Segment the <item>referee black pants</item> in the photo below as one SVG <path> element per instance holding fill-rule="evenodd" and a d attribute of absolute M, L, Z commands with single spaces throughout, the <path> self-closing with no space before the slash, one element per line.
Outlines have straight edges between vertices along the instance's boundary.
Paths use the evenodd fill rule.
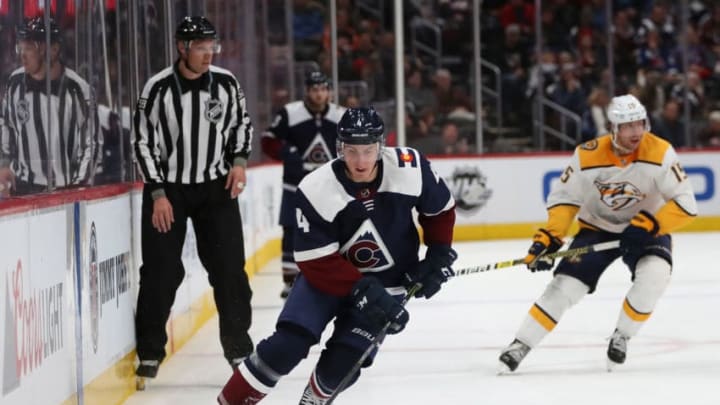
<path fill-rule="evenodd" d="M 152 226 L 153 200 L 147 186 L 143 192 L 141 227 L 143 264 L 140 268 L 140 284 L 136 316 L 136 338 L 138 357 L 142 360 L 162 360 L 166 354 L 164 348 L 167 342 L 166 326 L 177 289 L 183 280 L 185 272 L 181 259 L 188 218 L 192 220 L 197 242 L 197 251 L 201 262 L 208 274 L 219 316 L 220 341 L 227 361 L 252 353 L 253 345 L 247 332 L 251 323 L 251 291 L 244 267 L 245 263 L 242 226 L 237 199 L 231 199 L 229 190 L 224 189 L 225 177 L 210 182 L 194 185 L 164 184 L 166 195 L 172 205 L 175 220 L 168 233 L 160 233 Z"/>

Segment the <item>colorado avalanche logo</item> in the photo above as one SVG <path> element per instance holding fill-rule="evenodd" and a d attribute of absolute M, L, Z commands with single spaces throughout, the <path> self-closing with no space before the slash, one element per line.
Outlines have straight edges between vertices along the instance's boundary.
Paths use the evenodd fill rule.
<path fill-rule="evenodd" d="M 318 133 L 310 145 L 306 150 L 305 154 L 303 157 L 304 161 L 308 163 L 313 166 L 312 170 L 313 169 L 327 162 L 333 158 L 332 154 L 321 135 Z"/>
<path fill-rule="evenodd" d="M 394 266 L 394 261 L 383 241 L 378 231 L 370 220 L 366 220 L 358 229 L 354 235 L 343 245 L 339 252 L 348 260 L 362 272 L 378 272 Z"/>
<path fill-rule="evenodd" d="M 641 190 L 630 182 L 602 183 L 596 180 L 594 183 L 600 193 L 600 197 L 602 202 L 615 211 L 631 207 L 645 199 L 646 195 L 640 191 Z"/>

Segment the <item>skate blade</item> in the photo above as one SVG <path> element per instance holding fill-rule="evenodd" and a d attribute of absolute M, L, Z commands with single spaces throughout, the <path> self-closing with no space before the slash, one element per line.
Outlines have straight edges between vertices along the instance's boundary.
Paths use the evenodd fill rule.
<path fill-rule="evenodd" d="M 606 368 L 608 372 L 613 372 L 617 367 L 621 365 L 621 363 L 617 363 L 609 359 L 607 359 L 606 362 Z"/>
<path fill-rule="evenodd" d="M 139 391 L 144 391 L 146 387 L 146 379 L 145 377 L 137 376 L 136 379 L 136 390 Z"/>
<path fill-rule="evenodd" d="M 499 362 L 496 371 L 498 376 L 507 375 L 512 374 L 513 371 L 504 363 L 503 362 Z"/>

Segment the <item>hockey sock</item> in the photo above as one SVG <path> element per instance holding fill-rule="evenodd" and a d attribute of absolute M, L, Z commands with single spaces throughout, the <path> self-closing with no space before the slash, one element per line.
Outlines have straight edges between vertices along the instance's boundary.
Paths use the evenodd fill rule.
<path fill-rule="evenodd" d="M 289 323 L 280 323 L 277 328 L 274 334 L 258 343 L 256 351 L 256 356 L 251 356 L 250 360 L 257 359 L 257 366 L 264 366 L 256 368 L 261 372 L 265 367 L 271 370 L 278 375 L 283 376 L 287 374 L 303 359 L 307 357 L 310 347 L 316 343 L 316 339 L 302 327 Z M 254 367 L 256 362 L 252 361 L 246 361 L 249 367 Z"/>
<path fill-rule="evenodd" d="M 255 404 L 265 397 L 270 391 L 272 387 L 266 385 L 257 380 L 249 371 L 245 364 L 241 364 L 238 368 L 234 370 L 230 379 L 223 388 L 217 399 L 219 404 L 224 405 L 246 405 Z"/>
<path fill-rule="evenodd" d="M 642 258 L 638 261 L 632 286 L 626 296 L 617 323 L 617 329 L 623 334 L 629 337 L 636 335 L 639 329 L 650 316 L 657 302 L 665 290 L 669 282 L 671 274 L 671 266 L 665 259 L 651 255 Z"/>
<path fill-rule="evenodd" d="M 311 383 L 314 382 L 321 393 L 328 393 L 332 394 L 336 388 L 347 374 L 351 370 L 363 353 L 356 349 L 346 345 L 338 344 L 334 344 L 325 349 L 322 353 L 311 378 Z M 360 370 L 354 374 L 351 381 L 346 385 L 345 390 L 356 382 L 360 375 Z"/>
<path fill-rule="evenodd" d="M 589 287 L 577 279 L 573 277 L 558 273 L 548 285 L 544 293 L 535 303 L 531 308 L 528 314 L 516 335 L 517 339 L 532 348 L 536 346 L 550 331 L 552 331 L 566 310 L 580 301 L 589 290 Z"/>

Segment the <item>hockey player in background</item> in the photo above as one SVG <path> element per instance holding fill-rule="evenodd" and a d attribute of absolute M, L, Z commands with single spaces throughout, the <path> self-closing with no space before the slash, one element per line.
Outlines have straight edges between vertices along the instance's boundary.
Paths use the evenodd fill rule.
<path fill-rule="evenodd" d="M 282 249 L 282 273 L 284 286 L 280 297 L 286 298 L 298 273 L 298 269 L 293 258 L 293 238 L 296 206 L 295 199 L 297 184 L 309 173 L 336 156 L 335 146 L 338 121 L 344 112 L 344 108 L 330 102 L 330 90 L 328 78 L 321 71 L 310 71 L 305 78 L 305 99 L 286 104 L 276 115 L 271 125 L 261 138 L 262 151 L 271 158 L 283 161 L 283 192 L 280 213 L 280 224 L 283 228 Z"/>
<path fill-rule="evenodd" d="M 324 404 L 369 346 L 372 340 L 387 322 L 391 322 L 388 334 L 400 333 L 410 318 L 400 302 L 406 289 L 420 282 L 422 287 L 415 297 L 431 298 L 452 273 L 451 266 L 457 256 L 451 247 L 455 217 L 455 203 L 444 181 L 433 172 L 428 161 L 416 149 L 384 147 L 384 124 L 372 108 L 351 108 L 346 111 L 338 125 L 338 158 L 308 175 L 298 186 L 294 257 L 301 271 L 277 321 L 275 333 L 260 342 L 255 350 L 233 374 L 217 399 L 223 405 L 256 404 L 307 355 L 310 347 L 318 343 L 325 326 L 334 320 L 334 331 L 326 343 L 299 404 Z M 418 260 L 419 236 L 412 217 L 412 210 L 417 208 L 427 250 L 424 260 Z M 374 352 L 362 365 L 367 368 L 372 362 Z M 353 377 L 353 383 L 360 376 L 358 371 Z"/>
<path fill-rule="evenodd" d="M 650 316 L 670 279 L 672 264 L 671 232 L 690 223 L 698 212 L 692 188 L 673 148 L 669 143 L 649 132 L 649 120 L 644 106 L 631 94 L 613 98 L 608 108 L 608 118 L 612 127 L 611 133 L 578 146 L 569 164 L 548 197 L 548 222 L 535 236 L 524 262 L 531 271 L 551 270 L 554 262 L 542 256 L 559 250 L 574 218 L 578 217 L 580 229 L 570 245 L 570 249 L 619 239 L 621 248 L 585 254 L 579 257 L 563 259 L 554 272 L 554 277 L 538 300 L 534 303 L 511 344 L 500 353 L 500 372 L 514 371 L 525 357 L 557 324 L 566 310 L 594 291 L 601 275 L 613 261 L 620 257 L 630 270 L 632 283 L 621 307 L 616 327 L 610 338 L 607 353 L 608 370 L 625 362 L 628 342 Z"/>

